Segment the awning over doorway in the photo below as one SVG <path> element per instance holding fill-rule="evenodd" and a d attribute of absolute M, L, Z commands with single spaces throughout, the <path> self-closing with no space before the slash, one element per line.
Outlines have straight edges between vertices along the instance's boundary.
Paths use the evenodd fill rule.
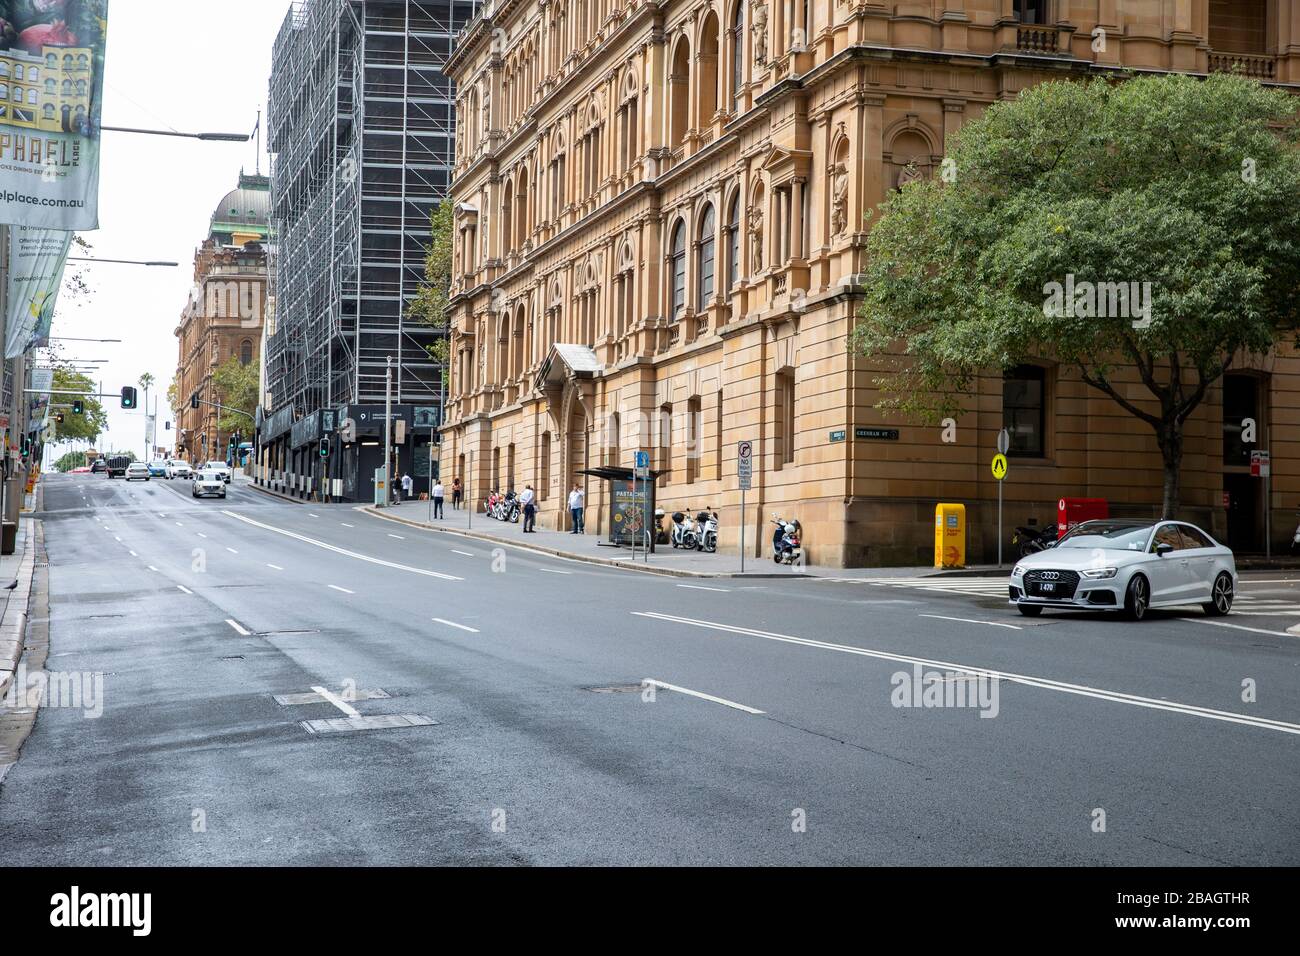
<path fill-rule="evenodd" d="M 549 386 L 561 385 L 569 375 L 578 378 L 591 378 L 601 371 L 603 366 L 593 350 L 585 346 L 558 343 L 553 345 L 537 376 L 536 387 L 540 390 L 544 390 Z"/>

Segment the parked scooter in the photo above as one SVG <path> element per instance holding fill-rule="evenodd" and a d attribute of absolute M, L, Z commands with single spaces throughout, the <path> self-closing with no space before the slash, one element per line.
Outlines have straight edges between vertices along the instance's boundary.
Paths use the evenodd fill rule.
<path fill-rule="evenodd" d="M 709 553 L 714 553 L 717 549 L 718 515 L 710 506 L 696 515 L 696 523 L 698 531 L 697 538 L 697 549 Z"/>
<path fill-rule="evenodd" d="M 1293 536 L 1290 548 L 1290 554 L 1293 556 L 1300 556 L 1300 524 L 1298 524 Z"/>
<path fill-rule="evenodd" d="M 672 518 L 673 526 L 671 536 L 671 543 L 674 548 L 684 548 L 693 551 L 697 545 L 697 532 L 695 524 L 689 516 L 681 511 L 673 512 Z"/>
<path fill-rule="evenodd" d="M 1055 525 L 1049 525 L 1043 528 L 1027 526 L 1020 526 L 1015 529 L 1012 540 L 1013 547 L 1018 548 L 1018 557 L 1024 557 L 1045 550 L 1053 545 L 1058 536 L 1058 530 Z"/>
<path fill-rule="evenodd" d="M 772 544 L 772 555 L 775 563 L 792 565 L 802 562 L 801 530 L 797 519 L 786 520 L 773 513 L 772 518 L 775 528 Z"/>
<path fill-rule="evenodd" d="M 516 492 L 512 491 L 508 491 L 505 495 L 500 504 L 501 516 L 501 520 L 513 523 L 518 523 L 521 515 L 521 509 Z"/>

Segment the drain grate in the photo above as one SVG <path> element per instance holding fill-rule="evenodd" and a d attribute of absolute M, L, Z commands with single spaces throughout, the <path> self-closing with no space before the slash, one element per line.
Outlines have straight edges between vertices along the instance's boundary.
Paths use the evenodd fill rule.
<path fill-rule="evenodd" d="M 300 721 L 301 726 L 310 733 L 318 735 L 322 734 L 429 726 L 437 725 L 438 722 L 426 716 L 417 714 L 391 714 L 311 720 Z"/>
<path fill-rule="evenodd" d="M 640 693 L 643 689 L 643 684 L 639 682 L 638 683 L 610 685 L 604 686 L 592 686 L 581 688 L 584 690 L 595 693 L 607 694 L 626 693 Z"/>

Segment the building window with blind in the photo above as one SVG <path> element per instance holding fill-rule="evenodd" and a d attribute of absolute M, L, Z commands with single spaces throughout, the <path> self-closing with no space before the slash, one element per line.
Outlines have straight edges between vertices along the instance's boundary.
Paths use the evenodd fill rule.
<path fill-rule="evenodd" d="M 1048 370 L 1040 366 L 1022 365 L 1005 372 L 1003 387 L 1003 426 L 1009 434 L 1009 455 L 1021 457 L 1046 457 L 1045 425 Z"/>
<path fill-rule="evenodd" d="M 686 268 L 686 230 L 685 223 L 679 220 L 673 230 L 670 255 L 671 295 L 671 314 L 673 321 L 679 318 L 685 310 Z"/>
<path fill-rule="evenodd" d="M 697 311 L 702 312 L 707 309 L 714 293 L 715 277 L 715 217 L 712 205 L 707 205 L 700 224 L 697 269 Z"/>

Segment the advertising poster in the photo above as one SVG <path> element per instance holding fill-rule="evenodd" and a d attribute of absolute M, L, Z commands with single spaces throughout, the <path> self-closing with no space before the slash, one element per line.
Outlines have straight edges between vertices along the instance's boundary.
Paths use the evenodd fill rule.
<path fill-rule="evenodd" d="M 609 537 L 611 543 L 630 546 L 644 528 L 643 510 L 646 506 L 645 496 L 647 483 L 616 479 L 609 482 L 612 498 L 612 510 Z"/>
<path fill-rule="evenodd" d="M 108 0 L 0 0 L 0 223 L 69 231 L 97 229 L 101 110 Z"/>
<path fill-rule="evenodd" d="M 55 305 L 62 281 L 73 233 L 35 228 L 15 227 L 10 230 L 8 273 L 8 312 L 5 329 L 5 358 L 15 358 L 33 346 L 47 344 Z"/>

